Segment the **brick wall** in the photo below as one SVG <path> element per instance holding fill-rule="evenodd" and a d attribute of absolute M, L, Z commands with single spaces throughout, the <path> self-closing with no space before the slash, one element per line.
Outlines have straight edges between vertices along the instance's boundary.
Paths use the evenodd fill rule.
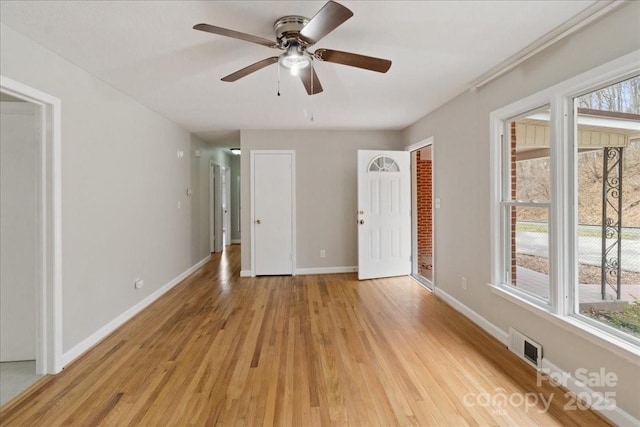
<path fill-rule="evenodd" d="M 431 264 L 432 250 L 432 160 L 420 160 L 420 151 L 418 151 L 416 160 L 417 168 L 417 225 L 418 261 L 420 266 L 426 268 L 425 263 Z"/>

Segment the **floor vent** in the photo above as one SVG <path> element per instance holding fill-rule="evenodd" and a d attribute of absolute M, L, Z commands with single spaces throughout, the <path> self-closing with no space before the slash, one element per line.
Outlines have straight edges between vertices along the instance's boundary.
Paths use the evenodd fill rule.
<path fill-rule="evenodd" d="M 541 369 L 542 357 L 542 346 L 513 328 L 509 328 L 509 344 L 508 348 L 530 365 L 537 369 Z"/>

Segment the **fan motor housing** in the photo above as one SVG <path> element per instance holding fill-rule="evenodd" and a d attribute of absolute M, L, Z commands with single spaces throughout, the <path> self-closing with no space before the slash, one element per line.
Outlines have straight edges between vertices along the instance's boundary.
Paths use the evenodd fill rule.
<path fill-rule="evenodd" d="M 278 43 L 281 48 L 286 48 L 292 40 L 293 41 L 300 45 L 309 45 L 299 35 L 300 32 L 309 21 L 309 19 L 305 17 L 296 15 L 290 15 L 279 18 L 274 24 L 274 29 Z"/>

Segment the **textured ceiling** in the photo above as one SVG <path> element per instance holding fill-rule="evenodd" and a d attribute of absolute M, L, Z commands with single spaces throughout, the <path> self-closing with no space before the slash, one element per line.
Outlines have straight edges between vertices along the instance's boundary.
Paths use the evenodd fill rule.
<path fill-rule="evenodd" d="M 393 60 L 393 65 L 386 75 L 330 63 L 316 63 L 316 70 L 325 90 L 309 98 L 299 80 L 282 71 L 281 76 L 281 97 L 277 96 L 277 66 L 271 66 L 233 83 L 221 82 L 220 78 L 243 67 L 281 52 L 258 45 L 193 30 L 193 25 L 202 22 L 273 39 L 273 21 L 282 16 L 296 14 L 311 17 L 325 4 L 321 1 L 0 1 L 0 18 L 2 22 L 45 46 L 147 106 L 208 140 L 227 139 L 239 129 L 402 129 L 466 89 L 474 79 L 589 6 L 593 1 L 502 1 L 341 1 L 355 15 L 314 46 L 354 52 Z"/>

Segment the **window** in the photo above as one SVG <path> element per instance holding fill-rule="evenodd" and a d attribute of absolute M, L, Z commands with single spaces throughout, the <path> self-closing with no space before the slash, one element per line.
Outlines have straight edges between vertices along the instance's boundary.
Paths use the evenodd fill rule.
<path fill-rule="evenodd" d="M 369 172 L 399 172 L 399 167 L 396 162 L 392 159 L 388 157 L 384 156 L 379 156 L 371 161 L 369 168 Z"/>
<path fill-rule="evenodd" d="M 576 225 L 578 273 L 575 313 L 582 316 L 636 337 L 640 337 L 640 75 L 632 78 L 574 98 L 574 115 L 577 124 L 574 138 L 576 142 L 577 214 L 578 220 Z"/>
<path fill-rule="evenodd" d="M 504 283 L 546 303 L 549 301 L 549 211 L 551 194 L 550 177 L 550 150 L 549 107 L 546 106 L 505 122 L 505 128 L 501 138 L 503 163 L 502 190 L 502 214 L 504 219 L 502 234 L 505 238 L 503 252 L 505 269 L 503 279 Z"/>
<path fill-rule="evenodd" d="M 618 345 L 619 350 L 640 347 L 640 65 L 633 53 L 491 113 L 491 188 L 492 282 L 495 292 L 517 303 L 538 308 L 541 315 L 552 314 L 554 319 L 562 319 L 582 334 L 588 334 Z"/>

